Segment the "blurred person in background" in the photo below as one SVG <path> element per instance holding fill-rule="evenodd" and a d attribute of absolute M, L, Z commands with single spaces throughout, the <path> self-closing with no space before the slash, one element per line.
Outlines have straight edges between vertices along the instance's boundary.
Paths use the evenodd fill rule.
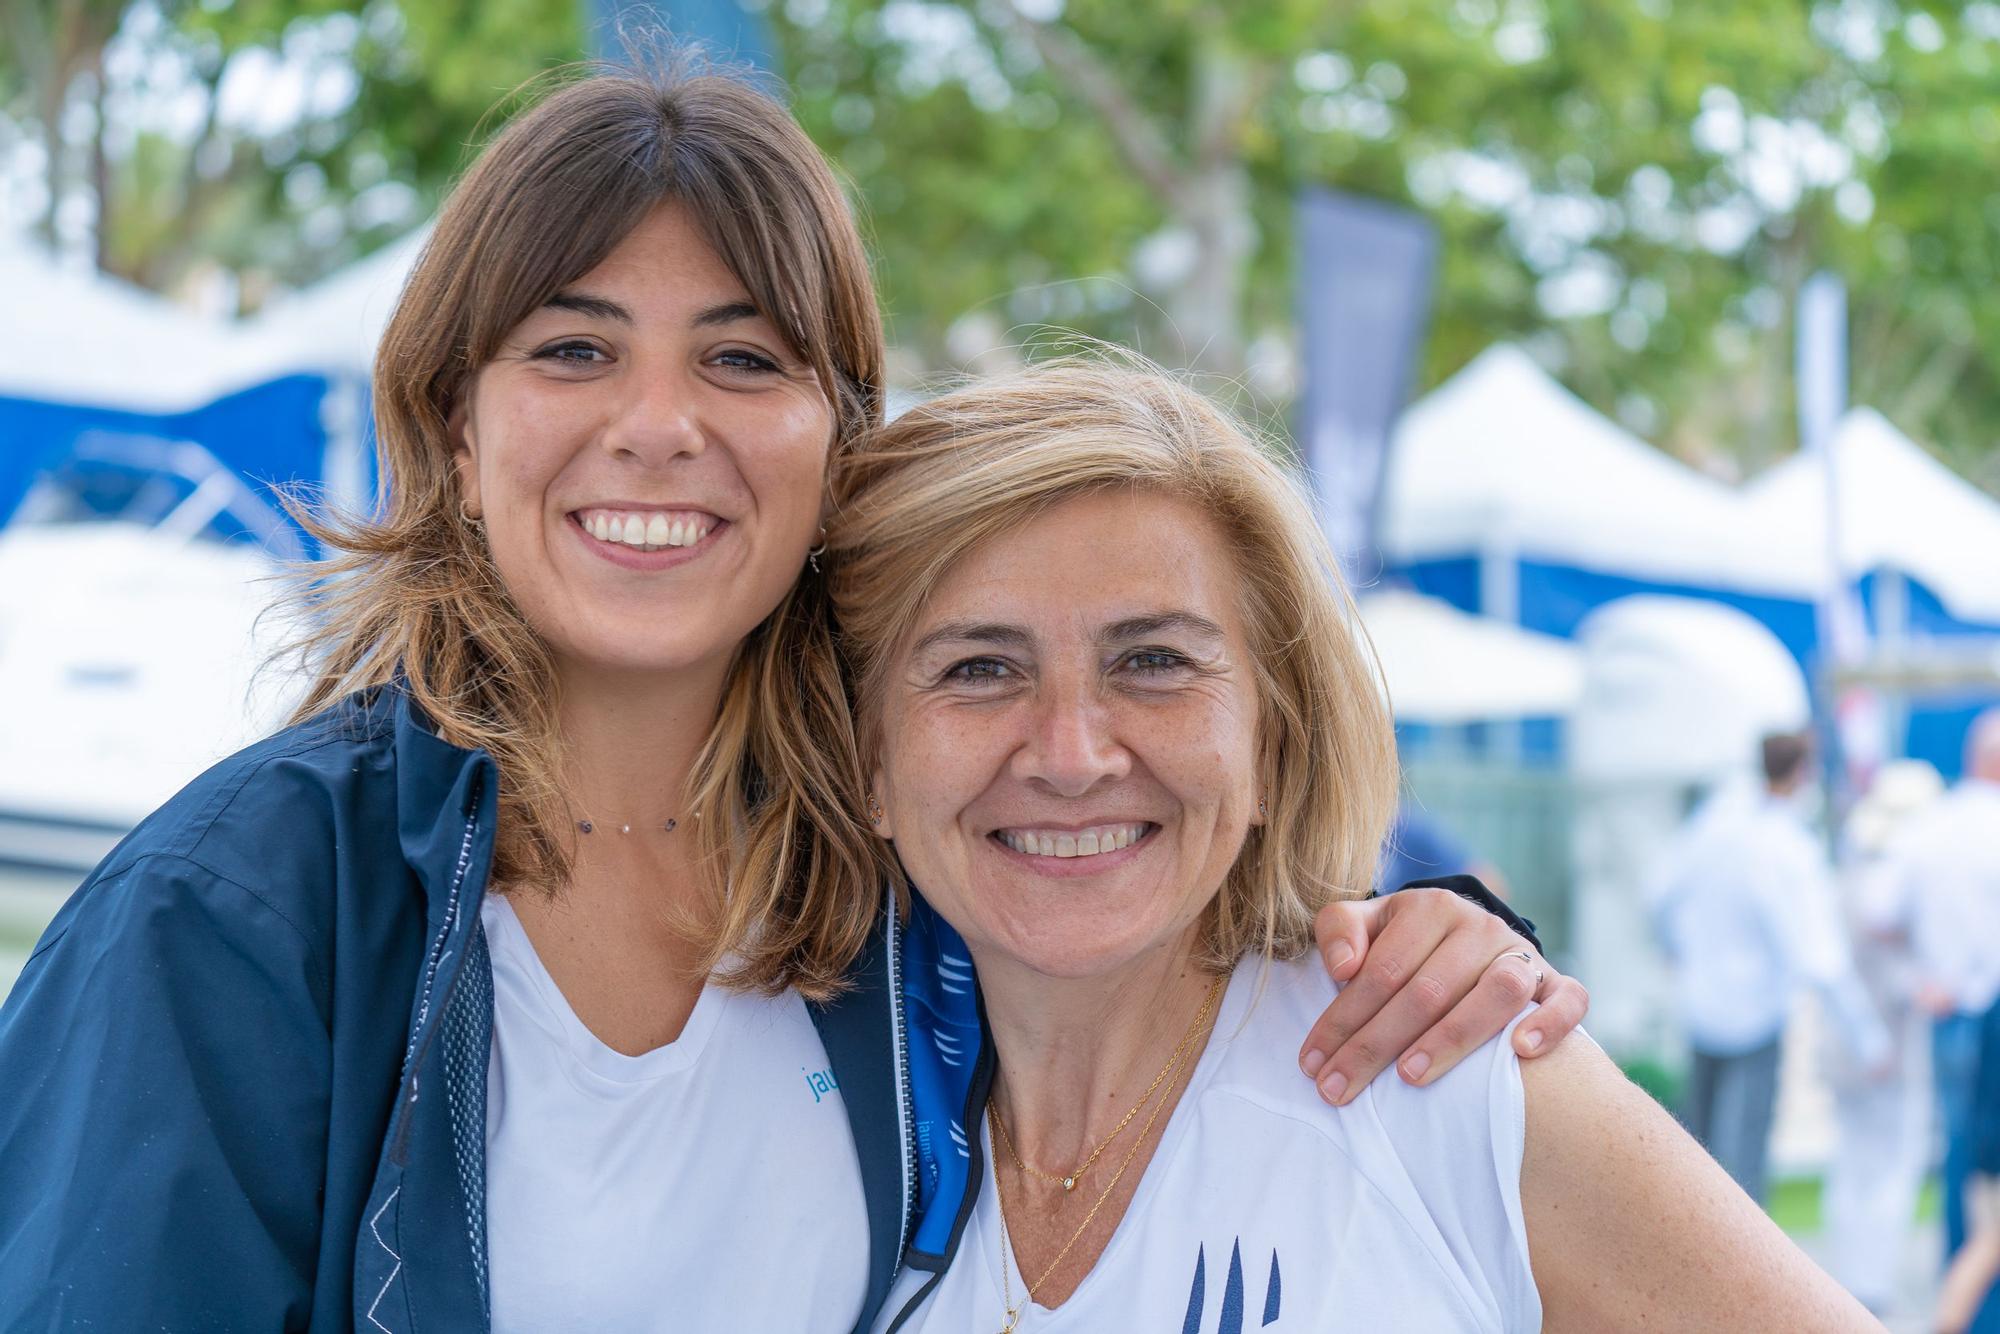
<path fill-rule="evenodd" d="M 2000 1334 L 2000 1002 L 1988 1010 L 1983 1027 L 1982 1055 L 1974 1112 L 1974 1141 L 1971 1169 L 1963 1192 L 1967 1238 L 1948 1266 L 1940 1291 L 1936 1324 L 1939 1334 Z"/>
<path fill-rule="evenodd" d="M 1838 1028 L 1849 1036 L 1863 1065 L 1882 1068 L 1890 1054 L 1889 1038 L 1856 976 L 1826 858 L 1800 810 L 1811 772 L 1812 745 L 1808 734 L 1766 735 L 1760 745 L 1761 789 L 1749 798 L 1727 792 L 1710 799 L 1676 839 L 1649 890 L 1656 934 L 1669 964 L 1692 1059 L 1683 1115 L 1689 1128 L 1751 1197 L 1763 1204 L 1783 1033 L 1795 992 L 1805 983 L 1821 993 Z"/>
<path fill-rule="evenodd" d="M 314 572 L 309 716 L 197 778 L 115 849 L 53 919 L 0 1013 L 0 1322 L 9 1328 L 227 1330 L 848 1329 L 871 1321 L 927 1209 L 953 1217 L 965 1184 L 940 1167 L 971 1071 L 911 1073 L 926 1016 L 904 1009 L 906 935 L 865 803 L 819 554 L 829 465 L 881 419 L 883 336 L 864 248 L 834 173 L 782 106 L 742 82 L 678 69 L 574 78 L 506 125 L 449 195 L 377 355 L 374 400 L 386 496 L 379 513 L 307 517 L 334 557 Z M 1508 1026 L 1529 966 L 1549 1001 L 1522 1025 L 1521 1051 L 1550 1051 L 1581 1016 L 1583 998 L 1498 917 L 1446 893 L 1330 907 L 1321 921 L 1347 981 L 1336 1019 L 1365 1039 L 1319 1053 L 1357 1089 L 1416 1038 L 1442 1067 Z M 1291 1033 L 1273 1058 L 1298 1071 Z"/>
<path fill-rule="evenodd" d="M 1929 1074 L 1930 1017 L 1916 1002 L 1916 963 L 1903 933 L 1869 928 L 1883 914 L 1870 898 L 1880 892 L 1885 853 L 1898 832 L 1945 790 L 1937 769 L 1922 761 L 1904 760 L 1884 765 L 1844 825 L 1848 852 L 1843 871 L 1856 971 L 1890 1038 L 1889 1060 L 1873 1068 L 1858 1060 L 1846 1037 L 1828 1028 L 1822 1058 L 1835 1100 L 1837 1142 L 1826 1176 L 1822 1201 L 1834 1275 L 1878 1316 L 1894 1308 L 1906 1236 L 1930 1161 L 1933 1105 Z"/>
<path fill-rule="evenodd" d="M 1874 928 L 1907 931 L 1918 969 L 1918 1000 L 1932 1017 L 1932 1077 L 1945 1135 L 1942 1175 L 1946 1258 L 1953 1256 L 1966 1240 L 1965 1185 L 1972 1166 L 1979 1127 L 1978 1086 L 1987 1016 L 2000 998 L 2000 707 L 1977 716 L 1967 737 L 1963 777 L 1951 790 L 1902 829 L 1891 843 L 1873 901 Z"/>

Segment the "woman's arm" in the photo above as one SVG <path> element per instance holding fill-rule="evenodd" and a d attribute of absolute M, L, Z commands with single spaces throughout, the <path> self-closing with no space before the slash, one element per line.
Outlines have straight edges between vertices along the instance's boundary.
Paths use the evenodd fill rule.
<path fill-rule="evenodd" d="M 1328 973 L 1343 986 L 1339 996 L 1315 1024 L 1300 1053 L 1301 1068 L 1331 1104 L 1343 1105 L 1394 1061 L 1406 1083 L 1427 1086 L 1508 1025 L 1531 999 L 1541 1007 L 1515 1031 L 1514 1050 L 1526 1060 L 1554 1048 L 1584 1017 L 1589 998 L 1582 985 L 1560 974 L 1505 919 L 1443 888 L 1408 888 L 1382 898 L 1338 902 L 1321 911 L 1315 931 Z"/>
<path fill-rule="evenodd" d="M 330 1047 L 323 1005 L 329 992 L 318 960 L 294 926 L 255 892 L 177 857 L 153 856 L 87 884 L 59 915 L 0 1012 L 0 1308 L 8 1329 L 303 1329 L 311 1321 L 326 1157 Z"/>
<path fill-rule="evenodd" d="M 1532 1269 L 1544 1304 L 1546 1331 L 1626 1329 L 1877 1331 L 1881 1328 L 1860 1305 L 1802 1253 L 1651 1098 L 1629 1082 L 1593 1042 L 1564 1043 L 1545 1059 L 1524 1064 L 1526 1130 L 1521 1191 Z"/>

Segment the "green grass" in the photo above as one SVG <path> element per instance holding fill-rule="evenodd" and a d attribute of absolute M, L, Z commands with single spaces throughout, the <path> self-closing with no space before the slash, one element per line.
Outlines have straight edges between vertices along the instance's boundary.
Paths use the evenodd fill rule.
<path fill-rule="evenodd" d="M 1822 1180 L 1816 1176 L 1779 1179 L 1772 1184 L 1766 1210 L 1786 1233 L 1796 1236 L 1817 1234 L 1822 1228 Z M 1926 1180 L 1921 1188 L 1913 1222 L 1932 1222 L 1940 1218 L 1941 1198 L 1938 1180 L 1933 1177 Z"/>

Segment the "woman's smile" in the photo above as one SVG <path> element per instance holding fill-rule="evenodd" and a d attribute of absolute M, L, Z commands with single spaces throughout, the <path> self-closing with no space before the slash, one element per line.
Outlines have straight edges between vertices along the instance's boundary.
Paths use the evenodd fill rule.
<path fill-rule="evenodd" d="M 714 548 L 731 528 L 728 522 L 711 513 L 679 506 L 658 509 L 594 506 L 569 513 L 569 525 L 592 554 L 624 569 L 649 572 L 676 568 L 690 563 Z"/>
<path fill-rule="evenodd" d="M 1069 878 L 1102 874 L 1129 866 L 1150 848 L 1162 826 L 1151 821 L 1116 821 L 1077 826 L 1042 824 L 1005 827 L 987 836 L 999 856 L 1011 864 L 1038 875 Z"/>

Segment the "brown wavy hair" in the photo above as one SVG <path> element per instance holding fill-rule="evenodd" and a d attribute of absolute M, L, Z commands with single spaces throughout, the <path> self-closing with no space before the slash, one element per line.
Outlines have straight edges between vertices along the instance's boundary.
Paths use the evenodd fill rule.
<path fill-rule="evenodd" d="M 856 688 L 863 765 L 872 768 L 887 685 L 933 587 L 975 548 L 1071 498 L 1108 490 L 1144 489 L 1187 502 L 1216 521 L 1234 554 L 1259 702 L 1260 782 L 1271 809 L 1251 834 L 1202 921 L 1202 963 L 1226 970 L 1251 951 L 1289 958 L 1310 948 L 1315 914 L 1328 901 L 1367 893 L 1397 794 L 1398 770 L 1392 727 L 1374 655 L 1312 509 L 1297 480 L 1216 404 L 1133 354 L 1075 356 L 1046 362 L 921 403 L 863 441 L 836 464 L 828 541 L 829 577 Z"/>
<path fill-rule="evenodd" d="M 368 517 L 299 505 L 294 511 L 330 554 L 307 571 L 299 596 L 316 627 L 299 646 L 312 668 L 301 719 L 368 688 L 403 688 L 448 743 L 489 753 L 501 772 L 500 825 L 492 875 L 498 884 L 558 888 L 567 879 L 576 827 L 561 786 L 556 674 L 548 647 L 515 607 L 475 528 L 465 520 L 447 421 L 454 404 L 513 327 L 559 290 L 597 266 L 650 211 L 670 201 L 683 207 L 828 393 L 835 425 L 830 459 L 880 419 L 883 336 L 864 248 L 833 170 L 784 108 L 748 83 L 681 53 L 636 69 L 574 68 L 551 77 L 553 89 L 503 127 L 453 189 L 407 282 L 378 350 L 372 385 L 383 497 Z M 863 791 L 823 581 L 808 573 L 739 648 L 715 723 L 689 777 L 688 829 L 711 881 L 705 909 L 687 926 L 711 969 L 737 984 L 829 995 L 867 938 L 882 899 L 884 859 L 856 816 Z"/>

